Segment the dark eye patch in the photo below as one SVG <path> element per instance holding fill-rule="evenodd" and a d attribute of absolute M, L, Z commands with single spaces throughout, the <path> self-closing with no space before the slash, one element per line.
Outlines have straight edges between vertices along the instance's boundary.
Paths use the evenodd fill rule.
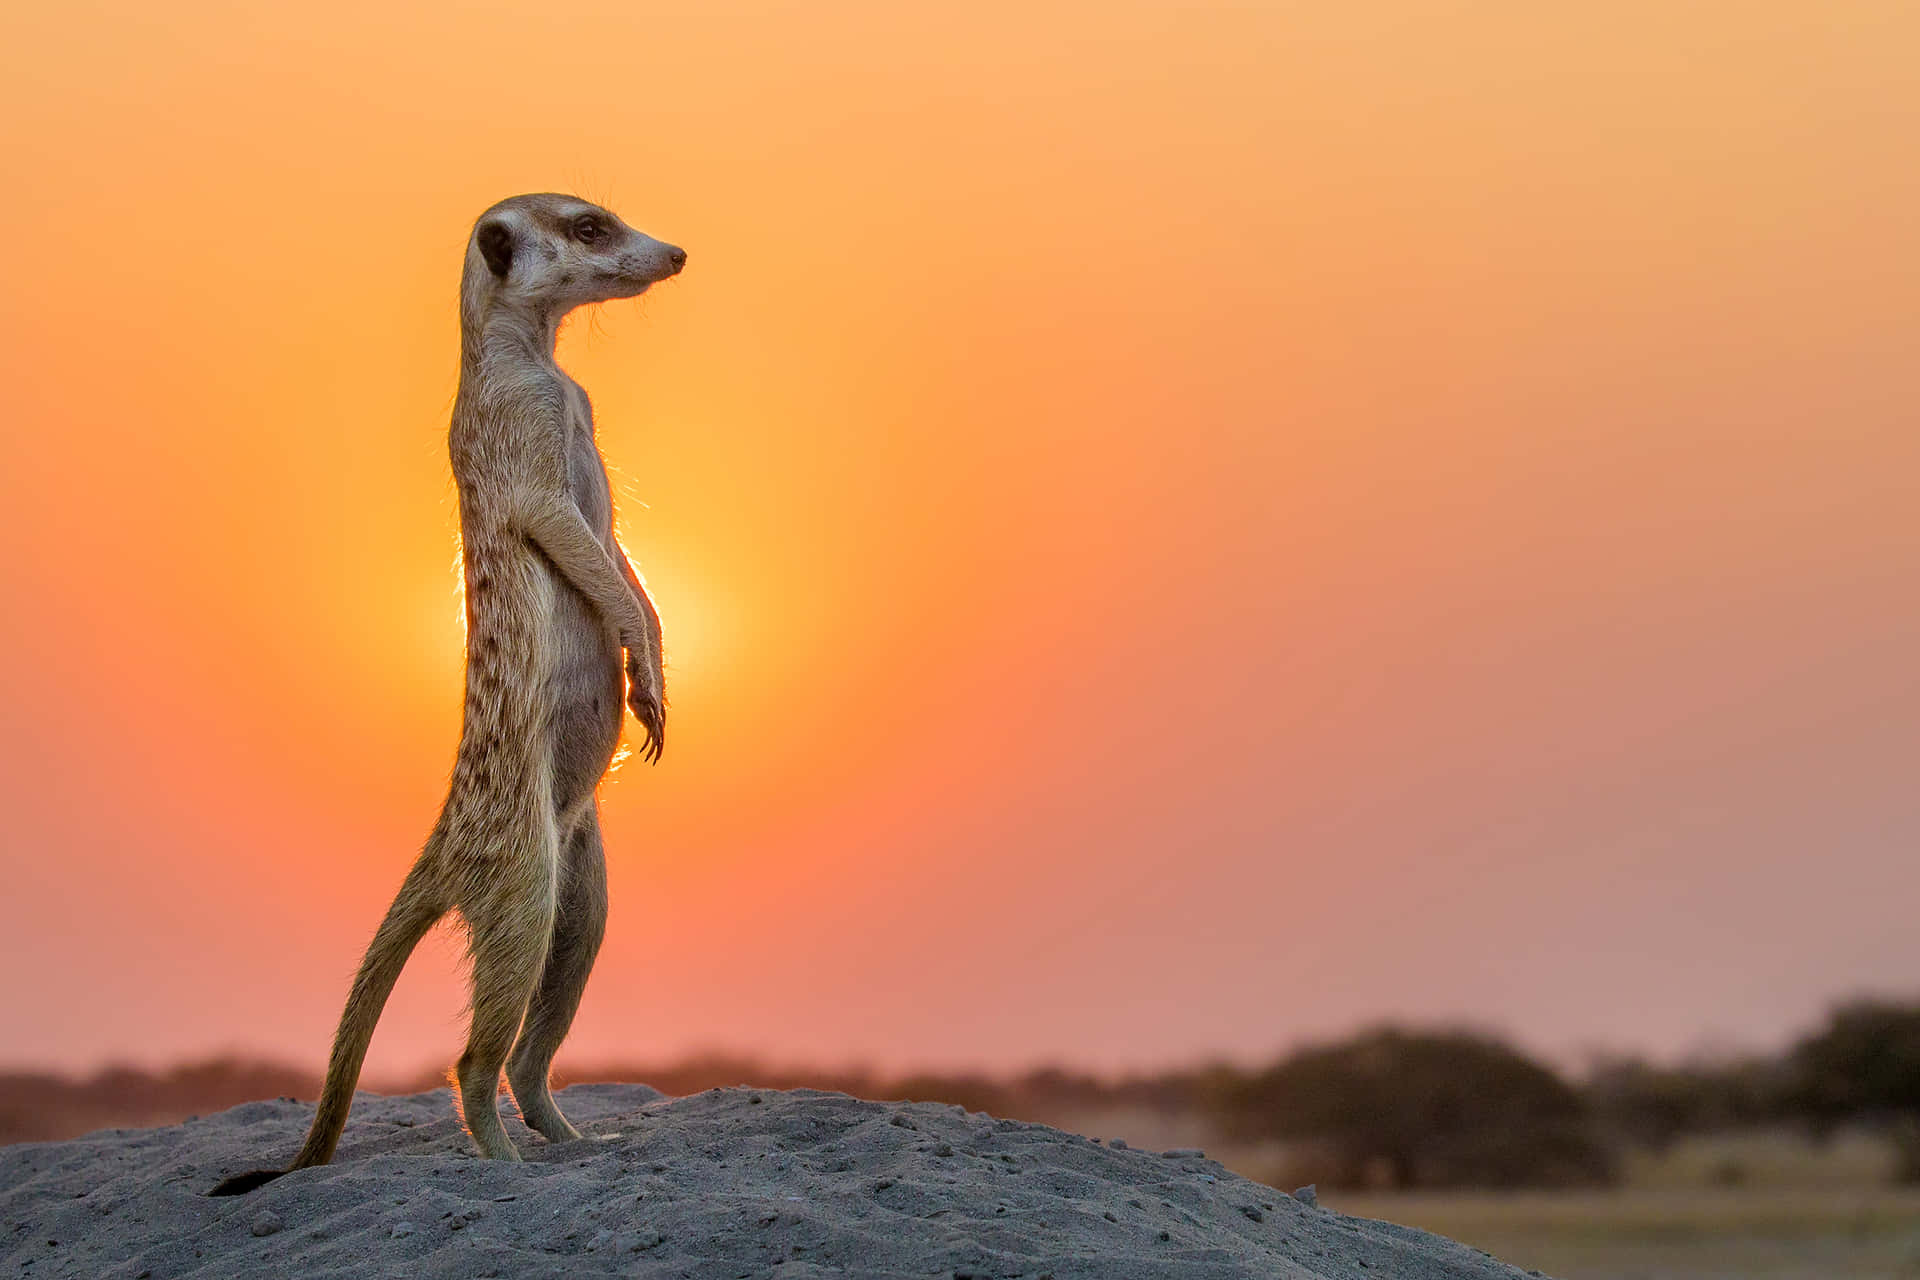
<path fill-rule="evenodd" d="M 593 215 L 583 215 L 573 220 L 570 231 L 574 239 L 584 244 L 592 244 L 605 237 L 607 230 L 603 221 Z"/>

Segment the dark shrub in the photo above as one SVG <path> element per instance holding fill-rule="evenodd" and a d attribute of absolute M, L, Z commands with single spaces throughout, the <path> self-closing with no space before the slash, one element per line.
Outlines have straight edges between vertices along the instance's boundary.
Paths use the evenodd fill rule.
<path fill-rule="evenodd" d="M 1563 1186 L 1605 1183 L 1614 1176 L 1610 1154 L 1594 1135 L 1586 1107 L 1578 1094 L 1554 1073 L 1492 1037 L 1465 1031 L 1419 1032 L 1386 1027 L 1337 1044 L 1304 1049 L 1223 1092 L 1223 1120 L 1240 1135 L 1283 1139 L 1320 1154 L 1327 1182 L 1368 1182 L 1397 1188 Z"/>

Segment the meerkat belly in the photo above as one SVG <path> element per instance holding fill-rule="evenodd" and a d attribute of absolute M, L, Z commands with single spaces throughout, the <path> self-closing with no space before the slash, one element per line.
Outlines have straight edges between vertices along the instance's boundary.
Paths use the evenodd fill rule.
<path fill-rule="evenodd" d="M 556 580 L 548 636 L 548 710 L 556 800 L 563 808 L 586 797 L 604 774 L 618 745 L 624 712 L 623 656 L 617 630 L 588 599 L 563 580 Z M 583 517 L 604 539 L 611 540 L 611 501 L 590 435 L 569 453 L 569 486 Z"/>
<path fill-rule="evenodd" d="M 617 744 L 622 723 L 624 687 L 620 645 L 616 634 L 590 603 L 565 583 L 557 584 L 548 637 L 547 705 L 549 734 L 552 742 L 557 794 L 590 790 L 607 768 Z"/>

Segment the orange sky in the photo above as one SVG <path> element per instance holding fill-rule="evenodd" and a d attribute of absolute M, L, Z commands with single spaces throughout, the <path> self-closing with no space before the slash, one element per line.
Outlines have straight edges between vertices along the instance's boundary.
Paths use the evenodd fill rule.
<path fill-rule="evenodd" d="M 1774 1041 L 1844 990 L 1916 986 L 1920 720 L 1920 238 L 1920 8 L 1904 2 L 982 5 L 584 3 L 13 6 L 0 33 L 3 288 L 0 292 L 0 672 L 2 1063 L 160 1061 L 233 1047 L 318 1064 L 357 955 L 431 822 L 450 767 L 460 705 L 452 491 L 443 437 L 456 377 L 455 279 L 474 214 L 518 190 L 577 190 L 691 252 L 682 280 L 570 326 L 561 357 L 593 394 L 630 544 L 666 616 L 673 722 L 662 766 L 627 765 L 604 789 L 614 918 L 569 1054 L 650 1059 L 709 1045 L 819 1062 L 1142 1065 L 1263 1052 L 1382 1016 L 1477 1019 L 1550 1051 Z M 375 1072 L 451 1060 L 461 1039 L 456 946 L 436 936 L 401 983 L 372 1052 Z"/>

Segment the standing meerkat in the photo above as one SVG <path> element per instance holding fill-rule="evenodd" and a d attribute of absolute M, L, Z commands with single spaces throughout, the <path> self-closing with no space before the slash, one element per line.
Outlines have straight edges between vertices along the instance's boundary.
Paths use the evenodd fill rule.
<path fill-rule="evenodd" d="M 614 536 L 610 489 L 585 392 L 554 361 L 558 325 L 577 306 L 638 295 L 682 270 L 685 251 L 638 233 L 607 210 L 571 196 L 544 194 L 505 199 L 479 217 L 468 244 L 461 283 L 461 374 L 450 430 L 450 452 L 459 494 L 467 618 L 466 696 L 457 761 L 440 817 L 364 956 L 339 1023 L 316 1116 L 290 1170 L 328 1163 L 340 1139 L 367 1049 L 387 997 L 417 942 L 449 911 L 458 911 L 468 929 L 472 995 L 470 1033 L 455 1070 L 460 1114 L 480 1155 L 519 1161 L 497 1111 L 498 1084 L 503 1068 L 523 1119 L 551 1142 L 581 1137 L 550 1096 L 548 1076 L 555 1053 L 570 1028 L 604 933 L 607 877 L 594 793 L 618 745 L 625 699 L 646 732 L 641 757 L 657 761 L 665 743 L 659 615 Z M 286 1171 L 257 1171 L 222 1181 L 214 1195 L 248 1192 Z"/>

